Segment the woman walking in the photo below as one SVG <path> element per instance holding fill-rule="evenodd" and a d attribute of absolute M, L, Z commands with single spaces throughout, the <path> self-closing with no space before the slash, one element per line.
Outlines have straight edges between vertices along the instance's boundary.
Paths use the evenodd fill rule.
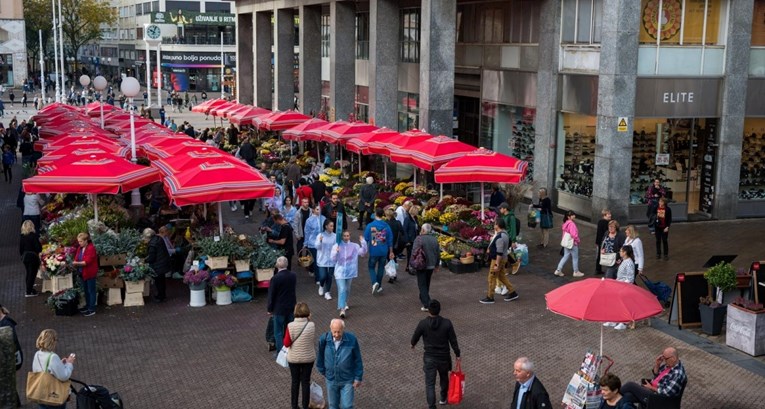
<path fill-rule="evenodd" d="M 573 245 L 570 249 L 565 247 L 562 248 L 563 254 L 554 273 L 557 276 L 564 276 L 562 270 L 570 256 L 572 258 L 573 272 L 573 277 L 582 277 L 585 275 L 579 271 L 578 261 L 580 239 L 575 221 L 576 216 L 573 211 L 567 211 L 565 215 L 565 221 L 561 227 L 564 237 L 567 232 L 573 241 Z"/>
<path fill-rule="evenodd" d="M 319 295 L 324 297 L 327 300 L 331 300 L 333 295 L 328 292 L 332 289 L 332 279 L 335 273 L 335 261 L 332 257 L 332 249 L 335 245 L 335 223 L 328 219 L 324 219 L 324 230 L 316 236 L 316 266 L 318 269 L 317 283 L 319 284 Z"/>
<path fill-rule="evenodd" d="M 347 301 L 350 293 L 352 279 L 358 276 L 358 258 L 367 254 L 368 246 L 362 234 L 359 237 L 360 244 L 354 243 L 350 241 L 350 235 L 349 231 L 345 230 L 342 235 L 342 242 L 333 246 L 332 253 L 332 260 L 335 262 L 334 273 L 338 288 L 338 301 L 339 317 L 345 318 L 349 309 Z"/>
<path fill-rule="evenodd" d="M 310 310 L 307 304 L 299 301 L 294 308 L 294 320 L 288 324 L 284 339 L 283 345 L 289 348 L 287 355 L 287 361 L 289 365 L 291 377 L 291 409 L 298 409 L 298 398 L 302 388 L 302 409 L 308 409 L 309 405 L 311 372 L 316 358 L 314 346 L 316 344 L 315 325 L 311 320 Z"/>
<path fill-rule="evenodd" d="M 541 187 L 538 192 L 539 196 L 539 203 L 532 206 L 539 209 L 540 209 L 540 226 L 542 239 L 540 244 L 536 246 L 540 248 L 546 248 L 549 243 L 549 233 L 553 226 L 553 221 L 552 204 L 550 199 L 547 195 L 547 189 Z"/>
<path fill-rule="evenodd" d="M 422 305 L 421 311 L 427 312 L 430 301 L 429 291 L 431 279 L 433 274 L 438 268 L 438 264 L 440 260 L 440 248 L 437 240 L 432 234 L 432 226 L 428 223 L 424 223 L 420 231 L 420 235 L 413 240 L 411 254 L 415 254 L 421 248 L 425 257 L 425 268 L 415 270 L 416 274 L 420 301 Z M 410 258 L 413 256 L 408 256 L 408 264 L 411 264 Z"/>
<path fill-rule="evenodd" d="M 601 259 L 607 254 L 613 254 L 613 264 L 609 265 L 603 265 L 603 262 L 599 261 L 598 262 L 600 266 L 606 267 L 605 276 L 606 278 L 615 279 L 620 260 L 616 254 L 624 244 L 625 239 L 624 234 L 619 231 L 619 223 L 615 220 L 610 220 L 608 223 L 608 232 L 604 235 L 599 252 L 599 259 Z"/>
<path fill-rule="evenodd" d="M 656 218 L 655 227 L 656 247 L 657 259 L 662 259 L 662 249 L 664 256 L 664 260 L 668 260 L 668 238 L 669 228 L 672 223 L 672 215 L 671 208 L 667 205 L 667 201 L 665 197 L 661 197 L 658 202 L 658 206 L 655 211 Z"/>
<path fill-rule="evenodd" d="M 323 215 L 321 215 L 321 206 L 315 206 L 312 210 L 312 214 L 307 219 L 303 228 L 304 245 L 310 252 L 313 258 L 313 262 L 309 268 L 309 272 L 318 279 L 318 258 L 317 244 L 316 242 L 318 235 L 322 232 L 325 219 Z M 325 257 L 329 258 L 329 252 Z"/>
<path fill-rule="evenodd" d="M 62 359 L 54 352 L 57 344 L 57 334 L 55 330 L 51 329 L 46 329 L 41 332 L 36 341 L 36 346 L 38 350 L 34 357 L 32 365 L 32 372 L 38 373 L 41 372 L 48 372 L 61 382 L 64 382 L 69 380 L 73 371 L 73 365 L 75 361 L 75 357 L 72 353 L 67 357 Z M 56 406 L 39 404 L 39 409 L 62 409 L 66 408 L 66 403 Z"/>
<path fill-rule="evenodd" d="M 625 232 L 626 238 L 624 244 L 631 246 L 633 250 L 636 274 L 643 274 L 643 270 L 645 265 L 644 251 L 642 242 L 634 225 L 629 225 L 625 228 Z"/>
<path fill-rule="evenodd" d="M 83 232 L 78 234 L 77 239 L 79 246 L 75 257 L 75 261 L 72 262 L 73 266 L 77 267 L 81 275 L 85 291 L 86 307 L 80 311 L 85 317 L 95 315 L 96 291 L 96 278 L 98 271 L 98 255 L 88 233 Z"/>
<path fill-rule="evenodd" d="M 604 272 L 601 264 L 600 263 L 600 259 L 602 244 L 608 230 L 608 225 L 611 220 L 612 215 L 609 209 L 602 209 L 601 214 L 601 219 L 597 223 L 596 233 L 595 238 L 596 252 L 595 267 L 595 275 L 602 275 Z"/>
<path fill-rule="evenodd" d="M 26 290 L 25 297 L 33 297 L 38 295 L 38 292 L 33 289 L 37 272 L 40 266 L 40 253 L 42 249 L 34 224 L 31 220 L 26 220 L 22 223 L 19 252 L 23 265 L 24 263 L 26 274 L 25 278 Z"/>
<path fill-rule="evenodd" d="M 23 365 L 23 354 L 16 330 L 17 323 L 9 316 L 10 312 L 0 304 L 0 328 L 5 327 L 10 327 L 12 332 L 12 336 L 15 347 L 15 368 L 17 372 Z M 16 407 L 21 407 L 20 398 L 17 391 L 14 387 L 13 394 L 15 395 Z M 14 382 L 16 376 L 14 372 Z"/>

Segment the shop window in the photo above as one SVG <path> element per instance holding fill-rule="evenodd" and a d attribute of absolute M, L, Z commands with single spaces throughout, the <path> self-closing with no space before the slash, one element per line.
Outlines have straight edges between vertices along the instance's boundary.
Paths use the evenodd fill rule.
<path fill-rule="evenodd" d="M 481 105 L 481 132 L 479 145 L 517 158 L 528 162 L 527 180 L 532 181 L 533 172 L 535 137 L 535 129 L 534 125 L 535 115 L 535 109 L 505 105 L 492 102 L 484 101 Z M 508 130 L 512 132 L 509 136 Z"/>
<path fill-rule="evenodd" d="M 402 132 L 417 128 L 419 127 L 419 94 L 403 92 L 398 92 L 398 131 Z"/>
<path fill-rule="evenodd" d="M 361 60 L 369 60 L 369 41 L 370 37 L 369 30 L 369 12 L 356 14 L 355 22 L 356 44 L 356 51 L 355 58 Z"/>
<path fill-rule="evenodd" d="M 457 43 L 501 43 L 534 44 L 538 42 L 540 11 L 540 5 L 538 0 L 506 0 L 486 3 L 470 4 L 457 4 Z"/>
<path fill-rule="evenodd" d="M 759 118 L 745 120 L 744 128 L 745 134 L 743 140 L 743 146 L 741 158 L 740 184 L 739 199 L 744 200 L 765 200 L 765 119 Z"/>
<path fill-rule="evenodd" d="M 665 45 L 724 45 L 725 33 L 725 23 L 722 17 L 727 14 L 728 0 L 641 0 L 641 19 L 639 40 L 641 44 Z"/>
<path fill-rule="evenodd" d="M 589 198 L 592 197 L 594 166 L 595 142 L 596 142 L 595 129 L 596 117 L 572 114 L 563 114 L 563 136 L 564 140 L 562 144 L 563 148 L 563 166 L 561 167 L 557 184 L 558 190 Z"/>
<path fill-rule="evenodd" d="M 0 84 L 6 86 L 14 86 L 13 69 L 13 54 L 0 54 Z"/>
<path fill-rule="evenodd" d="M 165 5 L 165 9 L 169 12 L 173 12 L 181 10 L 188 11 L 193 11 L 200 12 L 200 2 L 196 1 L 184 1 L 166 0 Z"/>
<path fill-rule="evenodd" d="M 321 57 L 330 57 L 330 15 L 321 15 Z"/>
<path fill-rule="evenodd" d="M 752 25 L 751 46 L 755 47 L 760 46 L 765 46 L 765 0 L 755 0 L 754 5 Z"/>
<path fill-rule="evenodd" d="M 400 55 L 401 62 L 412 63 L 419 63 L 420 59 L 420 15 L 421 11 L 419 8 L 401 9 Z"/>
<path fill-rule="evenodd" d="M 483 43 L 499 43 L 503 42 L 504 36 L 504 10 L 500 8 L 490 8 L 482 10 L 482 19 L 480 27 L 483 27 Z"/>
<path fill-rule="evenodd" d="M 205 5 L 206 12 L 212 12 L 231 13 L 231 7 L 230 3 L 224 2 L 216 3 L 207 1 Z"/>
<path fill-rule="evenodd" d="M 540 12 L 540 2 L 536 0 L 514 0 L 511 5 L 510 12 L 511 18 L 510 43 L 523 44 L 538 44 Z"/>
<path fill-rule="evenodd" d="M 599 44 L 601 39 L 602 17 L 603 0 L 562 0 L 562 26 L 561 43 L 586 44 Z"/>
<path fill-rule="evenodd" d="M 358 86 L 358 84 L 355 88 L 355 113 L 354 111 L 355 120 L 366 122 L 370 121 L 369 120 L 369 87 L 365 86 Z"/>

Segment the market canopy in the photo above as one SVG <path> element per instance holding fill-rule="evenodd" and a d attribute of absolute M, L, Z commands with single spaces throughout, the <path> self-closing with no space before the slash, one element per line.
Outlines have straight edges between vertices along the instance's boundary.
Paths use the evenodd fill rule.
<path fill-rule="evenodd" d="M 213 107 L 209 110 L 209 114 L 216 117 L 225 117 L 225 115 L 228 110 L 237 108 L 240 106 L 236 103 L 231 101 L 225 101 L 225 102 L 217 105 Z"/>
<path fill-rule="evenodd" d="M 474 146 L 466 144 L 450 137 L 439 135 L 405 147 L 393 149 L 391 153 L 391 158 L 394 162 L 411 164 L 423 170 L 429 171 L 439 167 L 443 164 L 475 150 Z"/>
<path fill-rule="evenodd" d="M 310 120 L 311 117 L 292 110 L 288 110 L 286 111 L 275 111 L 270 114 L 254 118 L 253 123 L 256 126 L 261 129 L 276 131 L 289 129 L 295 126 Z"/>
<path fill-rule="evenodd" d="M 217 98 L 219 99 L 212 99 L 205 101 L 200 104 L 194 106 L 191 108 L 191 112 L 206 113 L 211 106 L 215 106 L 216 104 L 220 104 L 227 101 L 224 99 Z"/>
<path fill-rule="evenodd" d="M 249 109 L 243 110 L 231 115 L 229 119 L 231 123 L 242 126 L 247 125 L 252 125 L 254 119 L 260 116 L 270 114 L 272 111 L 263 108 L 255 107 L 250 107 Z"/>
<path fill-rule="evenodd" d="M 468 183 L 479 182 L 516 184 L 524 179 L 528 163 L 519 159 L 483 148 L 479 148 L 445 164 L 435 171 L 435 183 Z"/>
<path fill-rule="evenodd" d="M 182 172 L 191 167 L 205 163 L 216 163 L 230 161 L 234 160 L 231 156 L 216 148 L 210 147 L 195 148 L 197 149 L 190 148 L 186 151 L 184 151 L 167 158 L 152 161 L 151 165 L 157 167 L 163 174 L 167 176 Z"/>
<path fill-rule="evenodd" d="M 346 122 L 342 123 L 337 123 L 337 125 L 321 132 L 321 140 L 325 142 L 336 144 L 343 144 L 348 140 L 378 129 L 378 127 L 362 122 Z"/>
<path fill-rule="evenodd" d="M 398 132 L 388 128 L 382 127 L 370 132 L 365 133 L 351 139 L 346 142 L 346 149 L 351 152 L 359 154 L 369 154 L 369 145 L 374 139 L 388 134 L 400 136 Z"/>
<path fill-rule="evenodd" d="M 308 131 L 328 124 L 328 122 L 324 120 L 317 118 L 310 118 L 310 119 L 283 131 L 282 136 L 285 140 L 292 141 L 299 141 L 303 140 L 304 133 Z"/>
<path fill-rule="evenodd" d="M 89 104 L 83 107 L 83 112 L 91 117 L 100 117 L 101 111 L 101 107 L 103 107 L 104 114 L 105 116 L 108 112 L 117 111 L 122 111 L 122 109 L 115 106 L 111 104 L 106 103 L 102 104 L 103 103 L 97 101 Z"/>
<path fill-rule="evenodd" d="M 335 122 L 329 122 L 324 125 L 316 127 L 310 130 L 304 131 L 302 139 L 304 140 L 308 140 L 320 142 L 323 141 L 323 136 L 325 132 L 331 129 L 348 123 L 344 121 L 337 121 Z"/>
<path fill-rule="evenodd" d="M 274 185 L 259 172 L 243 162 L 238 163 L 231 162 L 212 163 L 206 162 L 190 167 L 182 172 L 171 175 L 164 178 L 165 189 L 169 197 L 179 206 L 238 200 L 248 200 L 274 196 Z"/>
<path fill-rule="evenodd" d="M 115 145 L 108 145 L 104 144 L 83 146 L 79 144 L 72 144 L 46 152 L 42 158 L 37 161 L 39 166 L 44 166 L 49 165 L 55 162 L 62 161 L 61 163 L 69 161 L 76 161 L 91 155 L 110 155 L 130 159 L 130 148 L 125 146 Z"/>

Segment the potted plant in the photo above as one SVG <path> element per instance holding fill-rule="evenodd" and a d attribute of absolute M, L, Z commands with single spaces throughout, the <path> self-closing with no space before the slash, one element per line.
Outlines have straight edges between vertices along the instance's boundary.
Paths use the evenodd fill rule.
<path fill-rule="evenodd" d="M 214 275 L 209 284 L 215 289 L 217 295 L 216 300 L 216 305 L 227 305 L 231 304 L 231 288 L 235 286 L 237 282 L 237 278 L 228 273 L 219 273 L 221 274 Z"/>
<path fill-rule="evenodd" d="M 205 286 L 210 277 L 209 273 L 207 269 L 201 269 L 201 270 L 194 266 L 184 274 L 183 282 L 189 286 L 190 292 L 190 307 L 201 307 L 206 305 L 205 294 Z"/>
<path fill-rule="evenodd" d="M 228 260 L 239 256 L 247 251 L 237 242 L 236 237 L 226 236 L 221 237 L 208 237 L 204 237 L 200 239 L 195 243 L 199 250 L 199 253 L 208 257 L 206 264 L 212 269 L 224 269 L 228 267 Z"/>
<path fill-rule="evenodd" d="M 134 254 L 137 246 L 141 239 L 140 233 L 135 229 L 127 228 L 117 232 L 110 230 L 104 233 L 95 234 L 91 237 L 99 256 L 99 264 L 101 267 L 108 266 L 117 266 L 126 264 L 128 254 Z"/>
<path fill-rule="evenodd" d="M 723 306 L 716 301 L 710 296 L 705 297 L 700 297 L 699 305 L 702 327 L 702 331 L 709 335 L 719 335 L 721 332 L 726 310 Z"/>
<path fill-rule="evenodd" d="M 144 305 L 143 300 L 144 294 L 148 296 L 146 292 L 146 280 L 156 275 L 153 269 L 147 264 L 137 257 L 133 257 L 120 269 L 120 277 L 125 281 L 125 292 L 126 294 L 124 304 L 126 306 L 139 306 Z"/>
<path fill-rule="evenodd" d="M 273 275 L 276 261 L 279 257 L 284 255 L 284 251 L 273 249 L 266 241 L 265 235 L 258 234 L 250 237 L 250 240 L 253 244 L 255 251 L 251 253 L 250 261 L 252 266 L 256 269 L 256 281 L 268 281 Z"/>
<path fill-rule="evenodd" d="M 703 275 L 709 284 L 717 289 L 716 296 L 717 303 L 723 303 L 723 294 L 728 291 L 732 290 L 736 288 L 736 272 L 731 263 L 721 262 L 716 265 L 708 269 Z"/>
<path fill-rule="evenodd" d="M 753 301 L 738 297 L 728 304 L 727 311 L 726 344 L 731 347 L 742 351 L 753 356 L 757 356 L 765 354 L 765 308 L 762 303 L 756 303 Z"/>
<path fill-rule="evenodd" d="M 71 288 L 59 291 L 50 296 L 46 301 L 46 305 L 55 311 L 55 314 L 59 316 L 73 316 L 78 312 L 79 290 L 75 288 Z"/>

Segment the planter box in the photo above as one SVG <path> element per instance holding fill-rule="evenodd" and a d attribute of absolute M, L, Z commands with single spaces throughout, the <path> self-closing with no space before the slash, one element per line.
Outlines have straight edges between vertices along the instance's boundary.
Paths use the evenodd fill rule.
<path fill-rule="evenodd" d="M 136 293 L 126 293 L 124 301 L 124 307 L 140 306 L 144 306 L 143 294 L 140 292 Z"/>
<path fill-rule="evenodd" d="M 52 293 L 53 284 L 51 279 L 43 279 L 42 282 L 42 287 L 41 292 L 45 293 L 46 292 L 50 292 Z"/>
<path fill-rule="evenodd" d="M 127 254 L 117 254 L 119 255 L 99 256 L 99 266 L 103 267 L 106 266 L 121 266 L 126 264 L 127 258 Z"/>
<path fill-rule="evenodd" d="M 102 288 L 109 289 L 119 289 L 124 287 L 124 282 L 120 277 L 115 278 L 107 277 L 108 276 L 98 277 L 97 281 L 98 285 Z"/>
<path fill-rule="evenodd" d="M 728 304 L 727 313 L 726 344 L 731 347 L 739 350 L 753 356 L 757 356 L 765 354 L 765 312 L 754 313 L 732 304 Z"/>
<path fill-rule="evenodd" d="M 220 269 L 226 269 L 228 266 L 228 257 L 208 257 L 205 263 L 208 266 L 213 270 Z"/>
<path fill-rule="evenodd" d="M 56 293 L 60 291 L 68 289 L 73 287 L 73 283 L 72 274 L 68 274 L 63 276 L 51 276 L 51 289 L 52 293 Z"/>
<path fill-rule="evenodd" d="M 238 272 L 250 271 L 250 264 L 249 260 L 236 260 L 234 261 L 235 267 L 235 271 Z"/>
<path fill-rule="evenodd" d="M 470 273 L 474 273 L 478 271 L 478 263 L 463 264 L 458 260 L 452 260 L 447 264 L 448 269 L 453 273 L 458 274 Z"/>
<path fill-rule="evenodd" d="M 144 289 L 146 282 L 145 280 L 141 280 L 137 282 L 133 282 L 127 281 L 125 283 L 126 294 L 135 294 L 133 293 L 141 294 L 142 297 L 143 295 Z"/>
<path fill-rule="evenodd" d="M 118 305 L 123 303 L 122 296 L 120 288 L 108 288 L 106 292 L 106 305 L 110 306 L 113 305 Z"/>
<path fill-rule="evenodd" d="M 70 300 L 62 306 L 55 309 L 55 315 L 60 316 L 73 316 L 77 314 L 78 310 L 78 298 L 73 298 L 75 299 Z"/>
<path fill-rule="evenodd" d="M 713 308 L 704 304 L 699 304 L 700 314 L 701 315 L 702 331 L 709 335 L 719 335 L 721 332 L 726 311 L 725 307 L 721 306 Z"/>
<path fill-rule="evenodd" d="M 256 269 L 256 280 L 259 281 L 268 281 L 273 277 L 274 273 L 273 269 Z"/>

